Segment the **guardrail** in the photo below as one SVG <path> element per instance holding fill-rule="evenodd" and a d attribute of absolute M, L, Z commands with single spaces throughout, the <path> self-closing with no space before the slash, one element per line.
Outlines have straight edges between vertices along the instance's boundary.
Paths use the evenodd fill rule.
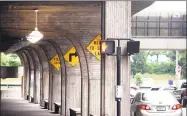
<path fill-rule="evenodd" d="M 15 87 L 13 86 L 20 87 L 21 87 L 21 84 L 0 84 L 1 87 L 3 87 L 3 86 L 8 88 L 11 87 Z"/>

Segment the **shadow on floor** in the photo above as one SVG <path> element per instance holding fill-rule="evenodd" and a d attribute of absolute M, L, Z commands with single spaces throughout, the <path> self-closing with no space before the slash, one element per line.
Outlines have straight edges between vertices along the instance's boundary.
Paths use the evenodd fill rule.
<path fill-rule="evenodd" d="M 42 109 L 39 105 L 39 104 L 28 103 L 30 102 L 28 101 L 23 99 L 3 98 L 1 100 L 1 112 L 0 116 L 60 116 L 60 114 L 55 114 L 55 113 L 50 111 L 46 109 Z"/>

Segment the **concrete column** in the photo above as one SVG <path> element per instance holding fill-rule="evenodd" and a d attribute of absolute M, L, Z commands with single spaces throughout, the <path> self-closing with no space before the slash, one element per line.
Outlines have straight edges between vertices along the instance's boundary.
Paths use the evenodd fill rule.
<path fill-rule="evenodd" d="M 24 62 L 24 87 L 23 85 L 24 91 L 24 98 L 27 99 L 27 94 L 28 96 L 30 92 L 29 91 L 29 78 L 30 80 L 29 75 L 29 65 L 28 60 L 25 54 L 22 52 L 21 55 L 23 56 Z"/>
<path fill-rule="evenodd" d="M 48 98 L 49 104 L 49 110 L 55 111 L 54 110 L 54 102 L 60 102 L 61 100 L 61 71 L 56 69 L 54 66 L 53 67 L 51 63 L 48 65 L 50 66 L 49 71 L 50 71 L 49 74 L 49 100 Z M 48 46 L 40 45 L 44 47 L 41 48 L 45 49 L 45 51 L 48 56 L 48 61 L 49 63 L 51 59 L 52 59 L 57 55 L 59 56 L 56 51 L 55 47 L 50 44 L 51 43 L 46 42 L 45 44 Z"/>
<path fill-rule="evenodd" d="M 52 101 L 52 94 L 53 96 L 52 91 L 53 76 L 52 65 L 50 64 L 48 64 L 49 66 L 47 73 L 44 68 L 43 72 L 44 71 L 43 73 L 44 79 L 46 75 L 47 78 L 42 81 L 45 81 L 43 82 L 44 84 L 44 92 L 48 87 L 49 90 L 45 92 L 44 93 L 44 100 L 45 98 L 45 94 L 49 94 L 47 95 L 46 95 L 48 99 L 49 105 L 48 110 L 52 110 L 52 104 L 53 106 Z M 49 51 L 50 52 L 53 50 L 47 50 L 47 48 L 45 47 L 48 47 L 48 46 L 43 47 L 45 46 L 44 45 L 40 45 L 39 44 L 40 48 L 42 48 L 47 58 L 48 63 L 49 62 L 51 58 Z M 50 46 L 49 44 L 49 47 L 50 47 L 53 48 Z M 49 93 L 46 93 L 47 92 Z"/>
<path fill-rule="evenodd" d="M 39 57 L 38 58 L 38 62 L 40 62 L 40 74 L 41 75 L 37 75 L 37 76 L 39 80 L 36 82 L 41 82 L 37 84 L 39 85 L 37 86 L 41 86 L 39 87 L 37 92 L 40 92 L 40 106 L 44 107 L 44 100 L 48 100 L 49 86 L 49 63 L 47 59 L 47 57 L 44 51 L 40 47 L 36 45 L 32 45 L 33 53 L 35 53 L 35 56 Z M 38 74 L 39 74 L 39 73 L 35 73 Z"/>
<path fill-rule="evenodd" d="M 39 59 L 38 54 L 36 54 L 34 50 L 30 49 L 28 49 L 29 52 L 32 59 L 33 59 L 34 71 L 34 83 L 33 87 L 34 91 L 33 90 L 34 99 L 34 103 L 40 103 L 40 69 L 41 71 L 40 66 L 41 68 Z"/>
<path fill-rule="evenodd" d="M 29 64 L 29 98 L 30 96 L 29 100 L 31 101 L 31 97 L 34 98 L 34 83 L 35 85 L 34 80 L 34 74 L 35 72 L 34 67 L 33 60 L 30 54 L 27 50 L 22 51 L 24 52 L 27 57 L 27 58 L 29 61 L 28 60 Z"/>
<path fill-rule="evenodd" d="M 110 38 L 129 38 L 130 36 L 131 22 L 131 2 L 129 1 L 106 1 L 105 4 L 105 39 Z M 117 115 L 116 106 L 115 95 L 116 75 L 117 77 L 116 70 L 116 57 L 114 56 L 106 56 L 105 61 L 105 110 L 105 114 L 103 115 L 111 116 L 115 116 Z M 122 56 L 121 59 L 121 83 L 123 90 L 123 97 L 121 101 L 121 116 L 130 116 L 130 94 L 129 90 L 130 82 L 129 83 L 130 77 L 130 70 L 129 57 L 127 56 Z M 126 53 L 127 41 L 123 40 L 121 43 L 122 54 L 124 55 Z"/>

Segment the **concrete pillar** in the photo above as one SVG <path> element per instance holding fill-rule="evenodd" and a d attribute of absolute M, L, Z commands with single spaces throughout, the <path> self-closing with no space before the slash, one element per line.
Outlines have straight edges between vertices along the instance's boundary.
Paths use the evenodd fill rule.
<path fill-rule="evenodd" d="M 54 110 L 54 102 L 60 102 L 61 100 L 61 72 L 60 68 L 58 71 L 50 62 L 49 67 L 50 65 L 49 72 L 50 70 L 49 75 L 49 100 L 48 98 L 49 104 L 49 110 L 55 111 Z M 46 54 L 47 52 L 48 57 L 48 61 L 49 63 L 51 59 L 52 59 L 57 55 L 59 56 L 56 51 L 56 47 L 55 49 L 49 42 L 43 42 L 44 45 L 44 43 L 48 46 L 41 45 L 39 46 L 44 46 L 41 48 L 45 49 Z"/>
<path fill-rule="evenodd" d="M 42 73 L 41 86 L 42 90 L 41 88 L 42 94 L 41 92 L 42 96 L 41 94 L 42 100 L 42 106 L 44 106 L 44 100 L 48 100 L 49 98 L 49 65 L 50 65 L 47 59 L 47 57 L 43 50 L 40 49 L 39 54 L 40 52 L 40 56 L 42 59 L 43 70 Z M 42 56 L 44 57 L 41 57 Z"/>
<path fill-rule="evenodd" d="M 34 67 L 33 60 L 30 54 L 27 50 L 22 51 L 24 52 L 27 57 L 29 64 L 29 99 L 31 102 L 31 97 L 34 98 L 34 74 L 35 72 Z"/>
<path fill-rule="evenodd" d="M 48 71 L 44 71 L 46 70 L 44 68 L 43 72 L 44 70 L 43 75 L 44 79 L 46 75 L 47 78 L 43 80 L 45 81 L 43 82 L 44 86 L 44 92 L 47 88 L 49 90 L 45 92 L 44 95 L 44 100 L 45 100 L 45 94 L 49 94 L 47 95 L 46 96 L 49 96 L 47 97 L 46 97 L 49 103 L 48 110 L 52 110 L 52 85 L 53 81 L 52 83 L 53 79 L 52 80 L 53 76 L 52 78 L 53 75 L 52 66 L 49 62 L 51 58 L 49 53 L 48 52 L 52 50 L 47 50 L 46 48 L 47 46 L 44 47 L 44 45 L 39 45 L 40 49 L 41 47 L 44 52 L 47 58 L 47 60 L 49 64 L 48 67 L 49 65 Z"/>
<path fill-rule="evenodd" d="M 43 96 L 42 94 L 43 100 L 47 100 L 49 99 L 49 69 L 48 68 L 44 68 L 43 71 L 43 80 L 42 78 L 43 84 L 43 94 L 42 92 Z M 44 101 L 43 102 L 42 104 L 44 105 Z"/>
<path fill-rule="evenodd" d="M 25 64 L 26 62 L 24 56 L 23 57 L 22 53 L 18 52 L 18 56 L 20 57 L 21 61 L 21 63 L 23 66 L 24 67 L 23 70 L 24 73 L 23 74 L 21 88 L 22 94 L 22 98 L 26 99 L 24 98 L 26 98 L 25 94 L 26 96 L 26 79 L 27 79 L 25 75 L 26 71 L 25 73 Z"/>
<path fill-rule="evenodd" d="M 66 115 L 64 116 L 70 116 L 70 112 L 69 112 L 70 110 L 68 109 L 73 108 L 80 108 L 81 106 L 81 77 L 80 70 L 80 66 L 79 62 L 76 66 L 72 67 L 69 63 L 68 65 L 68 62 L 66 62 L 67 68 L 66 72 L 67 71 L 66 87 Z"/>
<path fill-rule="evenodd" d="M 40 103 L 40 72 L 41 68 L 40 64 L 41 66 L 38 55 L 39 54 L 35 53 L 36 52 L 32 49 L 28 49 L 29 52 L 32 59 L 33 59 L 34 71 L 34 88 L 33 86 L 34 92 L 33 90 L 34 94 L 33 92 L 34 98 L 34 103 Z"/>
<path fill-rule="evenodd" d="M 110 38 L 129 38 L 130 36 L 131 22 L 131 2 L 129 1 L 106 1 L 105 4 L 105 39 Z M 103 115 L 112 116 L 116 116 L 117 114 L 116 108 L 115 93 L 116 77 L 117 79 L 116 68 L 116 57 L 114 56 L 106 56 L 105 59 L 105 92 L 104 96 L 105 102 L 105 108 L 104 106 L 105 112 Z M 122 56 L 121 59 L 121 83 L 123 90 L 123 97 L 121 101 L 121 116 L 130 116 L 130 94 L 129 90 L 130 82 L 129 83 L 130 77 L 130 70 L 129 57 L 127 56 Z M 125 54 L 127 45 L 126 46 L 127 40 L 126 42 L 125 40 L 121 42 L 121 45 L 122 53 Z"/>
<path fill-rule="evenodd" d="M 47 59 L 47 57 L 44 51 L 40 47 L 36 45 L 32 45 L 31 47 L 32 47 L 36 54 L 37 54 L 38 58 L 39 61 L 41 66 L 40 69 L 40 106 L 44 107 L 44 100 L 48 100 L 49 86 L 49 63 Z"/>
<path fill-rule="evenodd" d="M 21 52 L 19 53 L 23 56 L 24 64 L 24 87 L 23 85 L 24 91 L 24 98 L 27 99 L 27 94 L 28 96 L 30 92 L 29 91 L 29 78 L 30 80 L 29 75 L 29 64 L 28 60 L 26 56 L 23 52 Z"/>
<path fill-rule="evenodd" d="M 70 109 L 76 108 L 80 108 L 81 106 L 81 76 L 80 63 L 78 62 L 75 66 L 71 66 L 68 61 L 64 59 L 65 57 L 63 56 L 73 47 L 71 42 L 69 40 L 62 37 L 63 38 L 57 39 L 54 41 L 53 42 L 54 48 L 55 46 L 57 50 L 60 57 L 60 53 L 58 52 L 61 52 L 61 57 L 63 57 L 61 60 L 62 64 L 61 66 L 62 72 L 62 83 L 61 81 L 62 88 L 62 92 L 61 94 L 62 98 L 61 107 L 62 107 L 61 111 L 62 111 L 61 115 L 64 116 L 69 116 L 70 114 L 70 110 L 68 109 L 72 108 Z"/>

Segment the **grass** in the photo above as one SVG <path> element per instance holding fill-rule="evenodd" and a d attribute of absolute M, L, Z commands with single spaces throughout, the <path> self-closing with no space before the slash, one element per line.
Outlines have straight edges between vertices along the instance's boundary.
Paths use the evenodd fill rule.
<path fill-rule="evenodd" d="M 21 78 L 10 78 L 2 79 L 1 77 L 1 84 L 21 84 Z"/>
<path fill-rule="evenodd" d="M 142 75 L 144 76 L 142 77 L 147 78 L 152 78 L 154 80 L 166 80 L 173 79 L 176 77 L 174 75 L 164 74 L 146 74 L 148 73 Z"/>
<path fill-rule="evenodd" d="M 17 89 L 18 87 L 18 89 L 22 87 L 20 86 L 8 86 L 10 87 L 6 86 L 0 86 L 1 91 L 2 90 L 13 89 Z"/>
<path fill-rule="evenodd" d="M 158 85 L 167 85 L 168 84 L 168 80 L 172 79 L 175 80 L 175 75 L 163 74 L 149 74 L 145 73 L 147 74 L 143 74 L 143 78 L 152 78 L 153 79 L 155 84 Z M 131 84 L 135 84 L 136 80 L 135 82 L 135 79 L 131 78 Z"/>

